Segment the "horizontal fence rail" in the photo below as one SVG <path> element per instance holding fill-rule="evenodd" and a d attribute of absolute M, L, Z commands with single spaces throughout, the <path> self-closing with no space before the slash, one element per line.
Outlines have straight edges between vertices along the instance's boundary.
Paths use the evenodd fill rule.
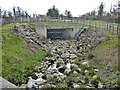
<path fill-rule="evenodd" d="M 100 23 L 96 21 L 97 22 L 86 20 L 78 20 L 80 19 L 70 20 L 55 19 L 48 17 L 42 17 L 38 18 L 34 17 L 22 17 L 24 18 L 20 17 L 16 17 L 15 20 L 15 22 L 13 18 L 6 18 L 0 19 L 0 23 L 2 19 L 2 24 L 15 23 L 13 22 L 18 23 L 24 23 L 22 22 L 28 23 L 35 22 L 40 23 L 39 27 L 44 28 L 44 27 L 47 28 L 51 28 L 56 27 L 61 28 L 61 27 L 65 28 L 65 27 L 69 28 L 67 27 L 71 27 L 74 28 L 72 27 L 79 29 L 81 27 L 87 27 L 98 28 L 102 30 L 106 30 L 110 32 L 110 33 L 114 33 L 119 34 L 119 32 L 120 28 L 118 24 L 110 23 Z M 47 23 L 45 26 L 44 23 Z"/>

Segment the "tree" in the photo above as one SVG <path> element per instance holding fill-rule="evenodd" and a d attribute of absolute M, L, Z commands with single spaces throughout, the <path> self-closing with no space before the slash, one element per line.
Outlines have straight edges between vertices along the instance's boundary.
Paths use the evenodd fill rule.
<path fill-rule="evenodd" d="M 96 16 L 96 11 L 94 9 L 91 13 L 91 16 Z"/>
<path fill-rule="evenodd" d="M 56 8 L 55 8 L 54 4 L 52 8 L 48 9 L 47 16 L 53 17 L 54 18 L 58 18 L 59 16 L 59 10 Z"/>
<path fill-rule="evenodd" d="M 14 6 L 13 9 L 13 15 L 16 16 L 16 11 Z"/>
<path fill-rule="evenodd" d="M 71 12 L 67 10 L 65 10 L 65 15 L 69 18 L 73 17 L 72 16 Z"/>
<path fill-rule="evenodd" d="M 12 15 L 12 12 L 10 11 L 8 11 L 8 15 L 11 19 Z"/>
<path fill-rule="evenodd" d="M 0 6 L 0 19 L 2 16 L 2 12 L 3 12 Z"/>
<path fill-rule="evenodd" d="M 28 14 L 26 10 L 25 12 L 25 16 L 28 17 Z"/>
<path fill-rule="evenodd" d="M 7 11 L 4 11 L 3 14 L 3 18 L 7 17 Z"/>
<path fill-rule="evenodd" d="M 21 8 L 19 7 L 17 7 L 18 12 L 18 16 L 21 16 Z"/>
<path fill-rule="evenodd" d="M 117 16 L 117 14 L 116 9 L 113 9 L 113 16 Z"/>
<path fill-rule="evenodd" d="M 103 2 L 102 2 L 99 7 L 98 13 L 98 17 L 102 17 L 103 15 L 104 10 L 103 12 L 104 9 L 104 5 Z"/>

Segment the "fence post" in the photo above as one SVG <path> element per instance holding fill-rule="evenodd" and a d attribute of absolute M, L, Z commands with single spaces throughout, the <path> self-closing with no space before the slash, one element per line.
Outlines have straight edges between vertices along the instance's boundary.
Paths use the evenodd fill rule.
<path fill-rule="evenodd" d="M 114 29 L 115 31 L 114 26 L 115 25 L 111 25 L 113 26 L 113 33 L 111 34 L 114 34 Z"/>
<path fill-rule="evenodd" d="M 100 28 L 100 22 L 99 24 L 99 30 Z"/>
<path fill-rule="evenodd" d="M 111 25 L 109 25 L 109 34 L 111 31 Z"/>
<path fill-rule="evenodd" d="M 46 25 L 46 23 L 44 23 L 44 27 L 45 33 L 45 38 L 47 38 L 47 33 L 46 28 L 47 30 Z"/>
<path fill-rule="evenodd" d="M 91 25 L 91 21 L 89 24 L 89 28 Z"/>
<path fill-rule="evenodd" d="M 107 25 L 107 31 L 108 29 L 108 23 Z"/>
<path fill-rule="evenodd" d="M 95 23 L 95 29 L 96 27 L 96 21 Z"/>
<path fill-rule="evenodd" d="M 117 26 L 117 36 L 119 33 L 119 26 Z"/>
<path fill-rule="evenodd" d="M 15 25 L 15 16 L 13 16 L 13 22 Z"/>

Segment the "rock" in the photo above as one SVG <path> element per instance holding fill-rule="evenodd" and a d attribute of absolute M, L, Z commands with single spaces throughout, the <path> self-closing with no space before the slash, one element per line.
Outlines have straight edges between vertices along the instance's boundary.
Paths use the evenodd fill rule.
<path fill-rule="evenodd" d="M 84 84 L 86 82 L 82 80 L 80 81 Z"/>
<path fill-rule="evenodd" d="M 49 44 L 52 44 L 51 40 L 50 42 L 49 40 Z"/>
<path fill-rule="evenodd" d="M 54 64 L 52 65 L 47 69 L 57 69 L 56 66 L 58 65 Z"/>
<path fill-rule="evenodd" d="M 70 68 L 70 65 L 71 67 L 70 63 L 68 63 L 66 64 L 67 68 L 71 69 Z"/>
<path fill-rule="evenodd" d="M 79 72 L 81 72 L 81 68 L 78 68 Z"/>
<path fill-rule="evenodd" d="M 40 72 L 41 73 L 36 73 L 34 74 L 38 77 L 42 77 L 44 74 Z"/>
<path fill-rule="evenodd" d="M 59 72 L 58 73 L 60 76 L 65 74 L 62 74 L 64 73 Z"/>
<path fill-rule="evenodd" d="M 78 84 L 72 86 L 75 88 L 79 88 L 80 86 L 81 85 L 76 85 Z"/>
<path fill-rule="evenodd" d="M 60 50 L 62 49 L 57 49 L 58 52 L 62 51 Z"/>
<path fill-rule="evenodd" d="M 39 76 L 35 76 L 37 75 L 33 73 L 31 77 L 34 79 L 37 79 L 38 77 Z"/>
<path fill-rule="evenodd" d="M 78 74 L 78 72 L 74 71 L 73 74 Z"/>
<path fill-rule="evenodd" d="M 62 75 L 61 77 L 60 75 L 61 79 L 65 80 L 63 79 L 68 76 L 65 75 Z"/>
<path fill-rule="evenodd" d="M 18 88 L 27 88 L 27 84 L 23 84 Z"/>
<path fill-rule="evenodd" d="M 77 69 L 78 67 L 78 65 L 74 64 L 73 65 L 72 63 L 70 68 L 76 67 Z"/>
<path fill-rule="evenodd" d="M 45 83 L 47 81 L 37 81 L 35 82 L 37 85 L 41 85 Z"/>
<path fill-rule="evenodd" d="M 98 83 L 98 88 L 102 88 L 103 86 L 101 82 Z"/>
<path fill-rule="evenodd" d="M 94 74 L 93 79 L 97 77 L 97 75 L 95 75 Z"/>
<path fill-rule="evenodd" d="M 89 65 L 88 61 L 84 62 L 81 64 L 85 65 Z"/>
<path fill-rule="evenodd" d="M 72 69 L 67 68 L 64 73 L 67 75 L 69 75 L 71 70 Z"/>
<path fill-rule="evenodd" d="M 49 74 L 58 73 L 58 70 L 56 69 L 50 69 L 48 70 L 47 71 L 46 69 L 45 74 Z"/>
<path fill-rule="evenodd" d="M 86 88 L 94 88 L 96 87 L 90 86 L 86 86 Z"/>
<path fill-rule="evenodd" d="M 64 72 L 67 67 L 64 65 L 63 65 L 59 67 L 58 70 L 59 72 L 64 73 Z"/>
<path fill-rule="evenodd" d="M 89 71 L 87 70 L 85 70 L 85 75 L 88 75 L 89 73 Z"/>
<path fill-rule="evenodd" d="M 52 78 L 56 77 L 50 74 L 47 74 L 46 77 L 46 79 Z"/>
<path fill-rule="evenodd" d="M 78 57 L 74 54 L 70 54 L 70 58 L 72 59 L 76 57 Z"/>
<path fill-rule="evenodd" d="M 31 88 L 34 86 L 38 86 L 35 84 L 35 80 L 30 77 L 29 78 L 28 76 L 29 80 L 27 84 L 28 87 Z"/>
<path fill-rule="evenodd" d="M 94 69 L 95 72 L 98 72 L 98 69 Z"/>

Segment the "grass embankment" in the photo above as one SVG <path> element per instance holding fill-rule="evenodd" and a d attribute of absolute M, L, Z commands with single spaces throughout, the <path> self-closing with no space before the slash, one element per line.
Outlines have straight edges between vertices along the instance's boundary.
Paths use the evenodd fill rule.
<path fill-rule="evenodd" d="M 111 38 L 112 39 L 105 39 L 104 42 L 98 45 L 93 52 L 94 56 L 94 57 L 91 62 L 91 64 L 94 64 L 98 69 L 99 67 L 100 72 L 99 72 L 101 76 L 101 82 L 105 84 L 109 87 L 120 87 L 120 85 L 118 85 L 118 75 L 117 77 L 118 73 L 118 63 L 119 65 L 118 60 L 118 46 L 120 43 L 118 43 L 118 38 L 116 34 L 112 34 L 107 31 L 102 32 Z"/>
<path fill-rule="evenodd" d="M 8 27 L 16 24 L 6 24 L 8 25 L 4 25 L 0 30 L 1 32 L 2 30 L 2 38 L 3 40 L 2 44 L 0 44 L 2 47 L 2 77 L 17 85 L 20 85 L 22 83 L 26 83 L 27 79 L 28 81 L 28 76 L 32 75 L 32 72 L 36 65 L 40 65 L 39 59 L 44 58 L 45 52 L 46 54 L 45 50 L 41 49 L 37 49 L 35 52 L 35 53 L 30 50 L 27 46 L 27 42 L 26 42 L 21 38 L 15 35 L 11 32 L 7 30 Z M 30 24 L 28 25 L 33 25 L 34 27 L 34 24 Z M 24 24 L 20 24 L 18 25 L 22 25 Z"/>

